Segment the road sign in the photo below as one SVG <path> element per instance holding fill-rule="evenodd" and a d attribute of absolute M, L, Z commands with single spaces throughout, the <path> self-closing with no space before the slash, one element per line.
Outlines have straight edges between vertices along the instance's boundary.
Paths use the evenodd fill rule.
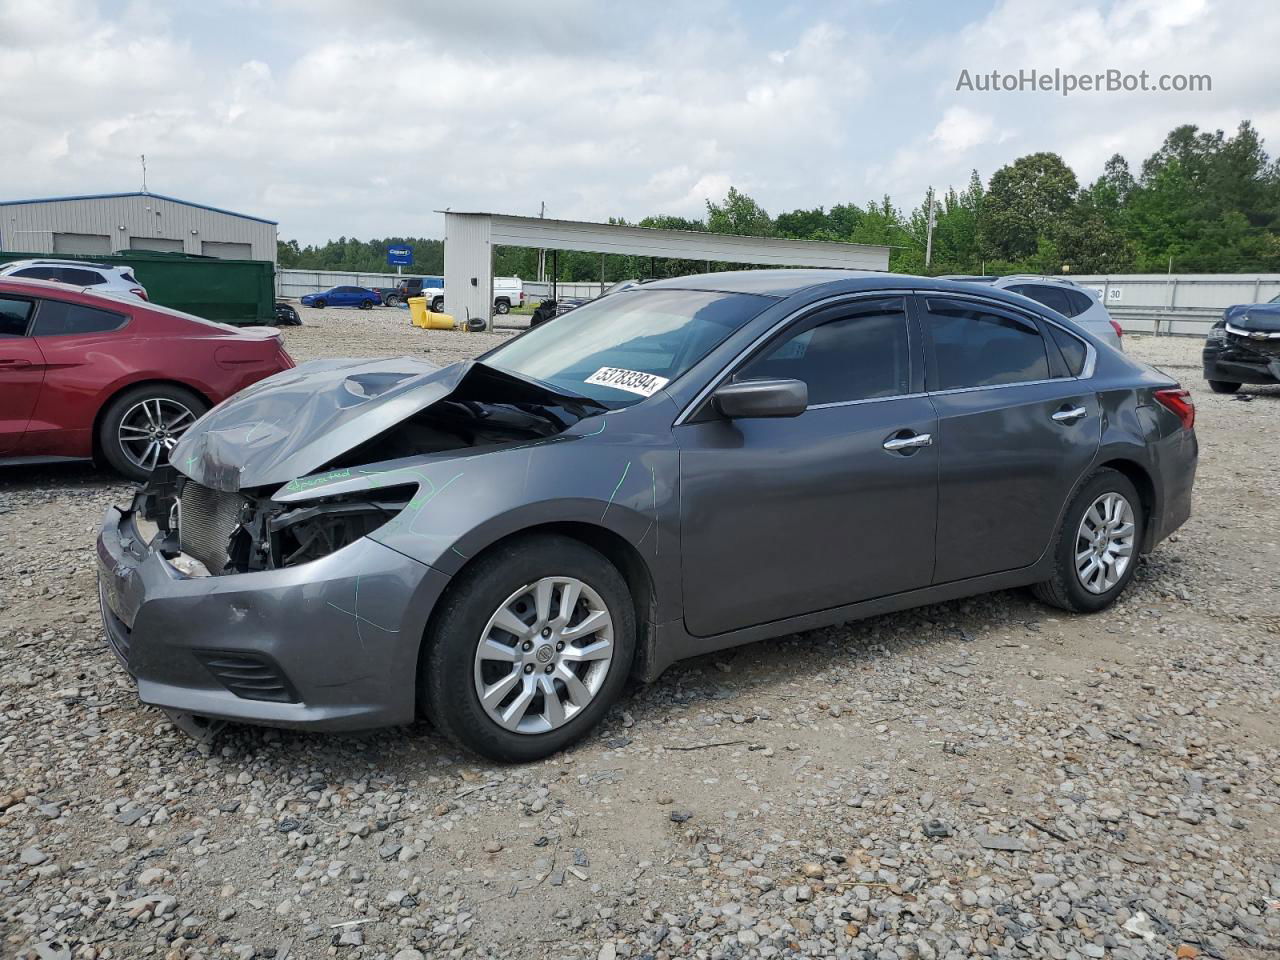
<path fill-rule="evenodd" d="M 413 247 L 406 245 L 401 245 L 397 246 L 389 246 L 387 252 L 387 264 L 400 266 L 413 264 Z"/>

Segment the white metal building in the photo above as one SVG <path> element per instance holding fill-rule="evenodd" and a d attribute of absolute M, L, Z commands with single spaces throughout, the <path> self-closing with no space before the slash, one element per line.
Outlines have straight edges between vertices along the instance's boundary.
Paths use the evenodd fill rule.
<path fill-rule="evenodd" d="M 152 193 L 135 192 L 0 202 L 0 251 L 100 255 L 131 250 L 177 252 L 231 259 L 277 261 L 277 222 Z"/>
<path fill-rule="evenodd" d="M 819 267 L 887 271 L 890 247 L 836 242 L 754 237 L 470 212 L 437 211 L 445 214 L 445 310 L 461 320 L 479 316 L 488 322 L 493 302 L 493 253 L 495 245 L 581 251 L 655 257 L 794 267 Z"/>

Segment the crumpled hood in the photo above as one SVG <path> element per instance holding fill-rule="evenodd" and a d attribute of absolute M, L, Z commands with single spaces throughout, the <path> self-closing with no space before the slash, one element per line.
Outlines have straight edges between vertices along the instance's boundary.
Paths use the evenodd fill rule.
<path fill-rule="evenodd" d="M 258 382 L 213 409 L 188 430 L 170 454 L 170 461 L 180 472 L 201 485 L 226 492 L 284 483 L 306 474 L 451 393 L 474 364 L 468 360 L 442 368 L 416 358 L 402 357 L 382 360 L 338 359 L 311 361 Z"/>
<path fill-rule="evenodd" d="M 1229 323 L 1242 329 L 1255 331 L 1280 332 L 1280 304 L 1274 303 L 1265 304 L 1245 304 L 1229 307 L 1224 314 L 1224 319 Z"/>

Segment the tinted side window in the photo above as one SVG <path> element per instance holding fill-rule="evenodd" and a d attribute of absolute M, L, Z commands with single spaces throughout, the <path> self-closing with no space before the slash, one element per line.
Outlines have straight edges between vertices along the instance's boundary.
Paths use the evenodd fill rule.
<path fill-rule="evenodd" d="M 789 336 L 751 360 L 738 373 L 734 379 L 796 379 L 807 383 L 810 405 L 903 395 L 910 392 L 910 353 L 905 305 L 901 297 L 853 305 L 829 318 Z"/>
<path fill-rule="evenodd" d="M 1010 289 L 1018 293 L 1028 297 L 1056 311 L 1065 316 L 1072 316 L 1071 309 L 1064 291 L 1060 288 L 1042 284 L 1024 284 Z"/>
<path fill-rule="evenodd" d="M 49 281 L 61 281 L 60 273 L 57 268 L 47 267 L 27 267 L 13 272 L 11 276 L 20 278 L 33 279 L 37 279 Z"/>
<path fill-rule="evenodd" d="M 1093 305 L 1093 301 L 1087 294 L 1077 290 L 1065 290 L 1064 292 L 1072 312 L 1065 314 L 1069 317 L 1075 317 L 1089 310 Z"/>
<path fill-rule="evenodd" d="M 52 336 L 96 333 L 113 331 L 123 326 L 128 318 L 124 315 L 61 301 L 45 300 L 40 303 L 33 331 L 33 336 Z"/>
<path fill-rule="evenodd" d="M 80 286 L 89 286 L 106 284 L 106 280 L 99 274 L 93 271 L 77 268 L 61 268 L 63 282 Z"/>
<path fill-rule="evenodd" d="M 1029 321 L 985 310 L 980 306 L 951 301 L 929 300 L 927 317 L 938 381 L 929 389 L 943 390 L 1048 379 L 1049 371 L 1045 343 L 1036 327 Z"/>
<path fill-rule="evenodd" d="M 1087 348 L 1083 342 L 1052 324 L 1046 324 L 1060 350 L 1071 376 L 1079 376 L 1083 370 L 1087 353 Z"/>
<path fill-rule="evenodd" d="M 8 338 L 25 336 L 32 305 L 29 301 L 0 297 L 0 338 Z"/>

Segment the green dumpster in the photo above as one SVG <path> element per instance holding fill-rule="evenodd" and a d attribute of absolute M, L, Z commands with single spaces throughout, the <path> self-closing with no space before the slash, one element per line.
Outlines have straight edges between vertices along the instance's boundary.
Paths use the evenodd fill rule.
<path fill-rule="evenodd" d="M 129 251 L 97 256 L 6 252 L 0 252 L 0 263 L 23 259 L 77 260 L 132 267 L 136 279 L 146 288 L 151 302 L 215 321 L 244 325 L 269 324 L 274 321 L 274 264 L 265 261 L 229 260 L 188 254 L 145 251 Z"/>

